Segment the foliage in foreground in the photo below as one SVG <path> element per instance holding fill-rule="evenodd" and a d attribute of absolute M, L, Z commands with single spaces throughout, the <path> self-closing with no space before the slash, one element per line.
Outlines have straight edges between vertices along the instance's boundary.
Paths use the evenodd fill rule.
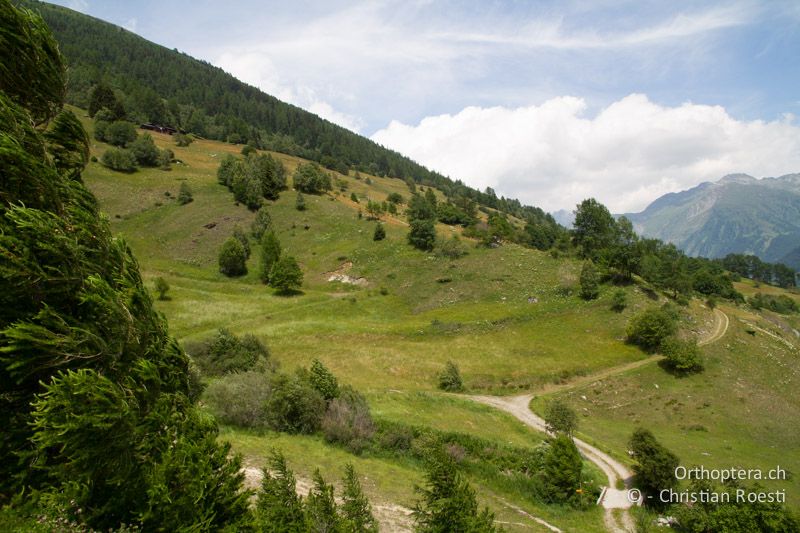
<path fill-rule="evenodd" d="M 36 500 L 40 508 L 63 509 L 63 518 L 97 528 L 115 528 L 124 522 L 149 530 L 216 530 L 245 527 L 249 521 L 248 493 L 241 490 L 240 460 L 229 456 L 229 446 L 218 444 L 216 423 L 192 405 L 188 358 L 169 334 L 165 322 L 155 311 L 132 254 L 123 241 L 111 237 L 107 222 L 98 214 L 96 201 L 84 186 L 79 176 L 88 159 L 88 138 L 74 114 L 62 111 L 65 71 L 54 40 L 39 16 L 4 1 L 0 1 L 0 33 L 3 37 L 0 102 L 0 270 L 0 423 L 4 429 L 0 443 L 0 503 Z"/>

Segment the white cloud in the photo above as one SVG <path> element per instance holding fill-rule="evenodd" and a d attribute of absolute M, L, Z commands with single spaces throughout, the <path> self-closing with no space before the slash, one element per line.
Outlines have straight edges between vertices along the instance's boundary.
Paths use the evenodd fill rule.
<path fill-rule="evenodd" d="M 373 140 L 401 152 L 430 167 L 479 188 L 491 186 L 500 193 L 549 210 L 572 208 L 585 197 L 595 197 L 615 212 L 638 211 L 661 194 L 691 187 L 703 181 L 715 180 L 728 173 L 742 172 L 757 176 L 775 176 L 800 170 L 800 128 L 790 114 L 774 122 L 736 120 L 721 107 L 688 103 L 675 107 L 664 107 L 650 101 L 645 95 L 632 94 L 609 105 L 593 117 L 586 116 L 587 105 L 582 99 L 568 96 L 550 99 L 542 104 L 512 109 L 503 107 L 482 108 L 469 107 L 456 114 L 427 117 L 415 126 L 394 121 L 372 136 Z"/>

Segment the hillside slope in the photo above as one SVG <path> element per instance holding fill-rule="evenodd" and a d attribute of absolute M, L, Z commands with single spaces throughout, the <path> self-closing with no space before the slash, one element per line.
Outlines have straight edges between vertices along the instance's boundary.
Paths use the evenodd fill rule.
<path fill-rule="evenodd" d="M 640 213 L 625 215 L 632 221 L 637 232 L 673 243 L 692 256 L 723 257 L 730 253 L 742 253 L 755 255 L 768 262 L 783 262 L 794 268 L 800 268 L 798 245 L 800 244 L 800 173 L 773 178 L 758 179 L 741 174 L 727 176 L 714 183 L 703 183 L 689 190 L 665 195 L 655 201 Z"/>

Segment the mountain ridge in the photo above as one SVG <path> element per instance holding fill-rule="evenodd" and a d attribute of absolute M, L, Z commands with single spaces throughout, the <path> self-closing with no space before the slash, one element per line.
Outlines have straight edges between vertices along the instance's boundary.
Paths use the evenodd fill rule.
<path fill-rule="evenodd" d="M 794 268 L 800 268 L 800 174 L 794 173 L 776 177 L 756 178 L 745 173 L 725 175 L 716 182 L 704 182 L 690 189 L 661 196 L 640 212 L 626 214 L 638 232 L 645 236 L 657 238 L 673 243 L 690 255 L 714 258 L 733 253 L 742 253 L 755 255 L 768 262 L 783 262 Z"/>

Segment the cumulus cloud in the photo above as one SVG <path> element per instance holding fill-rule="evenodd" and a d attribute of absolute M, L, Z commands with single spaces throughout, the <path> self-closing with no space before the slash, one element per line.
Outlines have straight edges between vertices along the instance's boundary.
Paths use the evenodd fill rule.
<path fill-rule="evenodd" d="M 431 168 L 479 188 L 490 186 L 502 194 L 548 210 L 571 209 L 584 198 L 595 197 L 615 212 L 639 211 L 661 194 L 691 187 L 705 181 L 713 181 L 728 173 L 742 172 L 757 176 L 773 176 L 800 171 L 800 128 L 791 114 L 773 122 L 736 120 L 723 107 L 687 103 L 674 107 L 660 106 L 641 94 L 632 94 L 607 106 L 594 116 L 587 116 L 587 104 L 583 99 L 569 96 L 553 98 L 539 105 L 516 108 L 494 107 L 486 108 L 468 107 L 458 113 L 427 117 L 414 126 L 394 121 L 371 137 L 374 141 L 408 155 Z"/>

